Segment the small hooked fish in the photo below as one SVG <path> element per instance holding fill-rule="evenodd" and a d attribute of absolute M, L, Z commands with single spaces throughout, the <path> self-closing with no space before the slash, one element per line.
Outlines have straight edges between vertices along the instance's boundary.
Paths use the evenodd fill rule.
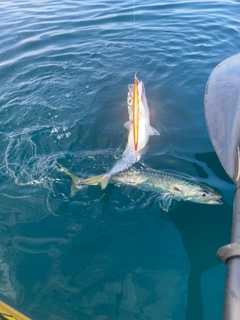
<path fill-rule="evenodd" d="M 139 101 L 138 90 L 138 86 L 139 82 L 135 74 L 134 80 L 133 91 L 133 101 L 132 105 L 133 123 L 134 142 L 134 147 L 135 151 L 137 151 L 138 145 L 138 141 L 139 123 Z"/>
<path fill-rule="evenodd" d="M 160 135 L 157 130 L 150 126 L 150 114 L 148 106 L 143 82 L 138 80 L 135 75 L 135 83 L 128 86 L 128 97 L 127 101 L 128 105 L 129 121 L 124 124 L 125 128 L 129 130 L 128 141 L 125 151 L 124 151 L 121 159 L 117 161 L 113 168 L 108 172 L 102 176 L 101 184 L 101 188 L 105 189 L 111 176 L 116 174 L 125 170 L 135 162 L 139 161 L 144 151 L 149 139 L 149 135 Z M 134 132 L 135 130 L 133 117 L 134 117 L 133 107 L 134 93 L 134 85 L 136 90 L 136 84 L 137 86 L 138 108 L 138 113 L 137 146 L 135 144 L 134 139 Z M 135 145 L 137 148 L 135 150 Z"/>
<path fill-rule="evenodd" d="M 219 205 L 222 204 L 221 198 L 222 198 L 221 194 L 216 191 L 205 183 L 195 181 L 189 178 L 175 174 L 151 169 L 136 169 L 132 168 L 112 176 L 110 179 L 110 183 L 116 184 L 129 185 L 136 187 L 144 191 L 150 191 L 155 192 L 160 195 L 158 198 L 160 206 L 164 211 L 169 211 L 170 208 L 174 200 L 178 201 L 183 200 L 203 204 Z M 101 182 L 102 175 L 91 177 L 86 179 L 82 179 L 74 175 L 61 166 L 61 170 L 71 177 L 73 182 L 72 184 L 70 196 L 74 196 L 78 189 L 82 189 L 84 186 L 97 185 Z"/>
<path fill-rule="evenodd" d="M 136 152 L 139 152 L 146 147 L 150 135 L 160 135 L 160 133 L 154 128 L 150 125 L 150 113 L 147 101 L 145 92 L 145 88 L 143 82 L 138 80 L 138 79 L 135 74 L 135 79 L 138 83 L 138 143 Z M 128 87 L 128 97 L 127 101 L 128 105 L 129 121 L 124 124 L 125 128 L 129 130 L 130 131 L 132 122 L 134 123 L 133 115 L 133 111 L 134 91 L 135 84 L 130 84 Z"/>

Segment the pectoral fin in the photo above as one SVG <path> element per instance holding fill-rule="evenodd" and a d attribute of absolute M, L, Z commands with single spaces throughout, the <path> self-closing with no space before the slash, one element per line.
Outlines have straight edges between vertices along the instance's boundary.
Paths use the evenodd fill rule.
<path fill-rule="evenodd" d="M 112 175 L 106 174 L 102 176 L 101 179 L 100 183 L 101 185 L 101 189 L 103 190 L 107 187 L 109 180 L 111 176 Z"/>
<path fill-rule="evenodd" d="M 159 203 L 159 205 L 163 211 L 167 212 L 171 209 L 172 209 L 174 204 L 173 200 L 173 196 L 172 198 L 171 194 L 165 193 L 166 194 L 162 194 L 158 197 Z"/>
<path fill-rule="evenodd" d="M 151 126 L 150 125 L 148 129 L 149 135 L 160 135 L 160 134 L 156 129 Z"/>
<path fill-rule="evenodd" d="M 129 121 L 128 121 L 124 123 L 124 127 L 128 130 L 130 131 L 130 130 L 132 123 Z"/>
<path fill-rule="evenodd" d="M 236 157 L 236 166 L 235 175 L 234 180 L 235 178 L 235 183 L 239 180 L 240 176 L 240 148 L 238 144 L 237 148 Z"/>

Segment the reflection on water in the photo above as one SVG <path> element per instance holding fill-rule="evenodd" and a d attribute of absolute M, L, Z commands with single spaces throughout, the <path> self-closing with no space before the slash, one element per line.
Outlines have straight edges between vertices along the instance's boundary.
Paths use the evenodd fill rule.
<path fill-rule="evenodd" d="M 222 246 L 229 243 L 231 230 L 232 214 L 233 207 L 225 203 L 221 206 L 206 206 L 203 208 L 191 202 L 187 211 L 183 209 L 180 216 L 178 212 L 172 212 L 171 217 L 172 221 L 175 225 L 181 234 L 183 245 L 187 253 L 191 266 L 191 268 L 188 279 L 188 292 L 186 320 L 195 319 L 203 319 L 204 310 L 203 305 L 202 282 L 203 274 L 212 268 L 221 263 L 221 262 L 216 255 L 217 250 Z M 195 155 L 197 159 L 204 159 L 208 167 L 212 168 L 219 177 L 224 180 L 226 179 L 226 173 L 220 165 L 219 161 L 214 152 L 211 153 Z M 223 290 L 223 283 L 216 288 L 217 295 L 219 295 L 219 289 Z M 193 216 L 198 215 L 198 220 Z M 211 278 L 206 281 L 211 283 Z M 220 299 L 222 300 L 222 295 L 220 295 Z M 186 225 L 185 221 L 189 221 Z"/>

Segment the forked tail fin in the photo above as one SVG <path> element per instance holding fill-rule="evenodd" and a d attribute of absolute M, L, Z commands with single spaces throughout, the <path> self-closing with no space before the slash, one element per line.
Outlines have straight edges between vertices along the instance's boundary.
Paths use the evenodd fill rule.
<path fill-rule="evenodd" d="M 62 165 L 58 164 L 58 167 L 60 171 L 65 173 L 67 175 L 71 177 L 72 181 L 71 189 L 70 193 L 70 197 L 73 197 L 76 193 L 78 189 L 81 189 L 82 185 L 82 181 L 85 179 L 82 179 L 76 176 L 70 172 L 65 168 Z"/>
<path fill-rule="evenodd" d="M 72 183 L 70 193 L 70 197 L 71 197 L 75 196 L 76 192 L 82 187 L 79 186 L 79 182 L 82 180 L 78 178 L 74 176 L 74 178 L 72 175 Z"/>
<path fill-rule="evenodd" d="M 100 183 L 102 179 L 103 175 L 99 175 L 84 179 L 78 177 L 71 174 L 72 179 L 72 183 L 70 197 L 74 196 L 76 194 L 77 190 L 81 189 L 90 185 L 96 185 L 100 184 Z"/>
<path fill-rule="evenodd" d="M 89 185 L 96 185 L 100 183 L 102 179 L 103 175 L 99 175 L 84 179 L 77 176 L 68 171 L 67 169 L 62 166 L 63 165 L 58 164 L 58 167 L 60 171 L 71 177 L 72 181 L 71 189 L 70 193 L 70 197 L 73 197 L 79 189 L 81 189 Z"/>

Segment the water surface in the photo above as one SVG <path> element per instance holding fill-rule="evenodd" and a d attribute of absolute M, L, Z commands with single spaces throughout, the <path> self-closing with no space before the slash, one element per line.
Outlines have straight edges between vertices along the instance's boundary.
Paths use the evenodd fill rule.
<path fill-rule="evenodd" d="M 215 256 L 216 250 L 229 241 L 233 195 L 233 186 L 226 176 L 215 155 L 206 129 L 203 105 L 206 82 L 213 68 L 224 59 L 240 51 L 239 3 L 235 1 L 153 1 L 74 1 L 15 1 L 0 2 L 0 83 L 0 157 L 1 161 L 0 226 L 0 299 L 35 319 L 63 320 L 148 319 L 203 319 L 221 319 L 225 269 Z M 109 187 L 103 191 L 93 186 L 78 192 L 73 198 L 69 198 L 71 183 L 69 177 L 58 171 L 56 164 L 60 163 L 76 174 L 83 176 L 102 173 L 109 169 L 124 150 L 128 135 L 122 124 L 127 120 L 127 84 L 132 83 L 135 71 L 144 83 L 151 113 L 151 123 L 161 133 L 160 137 L 150 137 L 148 150 L 142 161 L 154 169 L 170 169 L 180 173 L 186 173 L 219 189 L 224 194 L 224 206 L 206 206 L 189 203 L 177 203 L 166 219 L 162 219 L 162 214 L 155 194 L 128 187 Z"/>

